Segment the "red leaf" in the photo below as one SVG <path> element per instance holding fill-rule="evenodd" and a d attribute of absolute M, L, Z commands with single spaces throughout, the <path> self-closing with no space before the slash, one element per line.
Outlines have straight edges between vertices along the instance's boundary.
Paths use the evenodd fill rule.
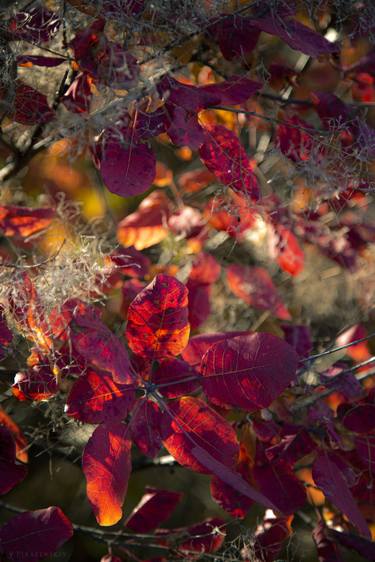
<path fill-rule="evenodd" d="M 193 449 L 200 448 L 222 465 L 231 467 L 235 465 L 238 448 L 238 444 L 235 432 L 230 424 L 200 399 L 191 397 L 183 397 L 171 403 L 163 416 L 163 428 L 162 433 L 164 446 L 173 457 L 181 464 L 198 472 L 207 473 L 212 471 L 194 456 Z"/>
<path fill-rule="evenodd" d="M 122 343 L 99 319 L 95 318 L 90 314 L 83 314 L 81 315 L 76 315 L 71 325 L 73 331 L 71 340 L 74 350 L 85 359 L 89 365 L 96 369 L 110 373 L 116 383 L 123 384 L 132 384 L 135 378 L 126 349 Z"/>
<path fill-rule="evenodd" d="M 221 267 L 215 258 L 210 254 L 204 252 L 200 252 L 195 258 L 192 265 L 192 268 L 189 275 L 189 281 L 193 281 L 194 283 L 207 284 L 212 284 L 216 282 L 220 276 L 221 271 Z"/>
<path fill-rule="evenodd" d="M 278 293 L 268 272 L 263 267 L 250 267 L 237 264 L 231 264 L 227 270 L 227 283 L 234 294 L 250 306 L 256 309 L 265 310 L 269 310 L 275 316 L 283 320 L 290 320 L 291 316 Z"/>
<path fill-rule="evenodd" d="M 164 359 L 159 362 L 157 369 L 152 372 L 152 382 L 156 384 L 162 395 L 167 398 L 176 398 L 193 392 L 200 387 L 201 375 L 192 367 L 187 363 L 181 359 Z"/>
<path fill-rule="evenodd" d="M 273 235 L 270 240 L 271 252 L 272 257 L 275 257 L 280 268 L 293 276 L 298 276 L 303 271 L 304 265 L 304 253 L 292 231 L 282 225 L 275 225 Z"/>
<path fill-rule="evenodd" d="M 129 346 L 133 352 L 150 359 L 155 360 L 169 355 L 178 356 L 188 343 L 190 329 L 188 321 L 188 292 L 185 286 L 176 279 L 167 275 L 157 275 L 155 279 L 144 289 L 139 293 L 129 307 L 126 334 Z"/>
<path fill-rule="evenodd" d="M 342 473 L 341 468 L 335 461 L 334 455 L 326 452 L 322 452 L 317 457 L 313 465 L 312 474 L 316 485 L 321 489 L 328 500 L 336 507 L 345 514 L 348 518 L 358 529 L 365 537 L 370 537 L 370 533 L 365 519 L 358 507 L 354 499 L 347 482 Z"/>
<path fill-rule="evenodd" d="M 13 236 L 21 239 L 25 239 L 46 229 L 51 223 L 55 215 L 55 211 L 50 208 L 44 208 L 34 209 L 25 207 L 21 207 L 9 205 L 10 206 L 0 206 L 0 228 L 4 233 L 5 236 Z"/>
<path fill-rule="evenodd" d="M 294 162 L 305 161 L 309 159 L 311 151 L 313 147 L 314 140 L 313 136 L 315 131 L 313 127 L 295 115 L 290 118 L 284 119 L 282 123 L 277 126 L 276 133 L 276 142 L 282 153 Z"/>
<path fill-rule="evenodd" d="M 23 372 L 18 372 L 15 376 L 12 388 L 13 394 L 20 400 L 31 400 L 38 401 L 47 400 L 52 397 L 55 396 L 58 391 L 58 385 L 56 375 L 53 374 L 51 369 L 48 364 L 37 364 Z"/>
<path fill-rule="evenodd" d="M 212 345 L 220 341 L 237 336 L 250 334 L 250 332 L 240 331 L 236 331 L 232 332 L 222 332 L 201 334 L 190 338 L 188 345 L 183 351 L 182 354 L 183 359 L 192 366 L 196 367 L 200 365 L 203 356 Z"/>
<path fill-rule="evenodd" d="M 22 562 L 26 559 L 31 562 L 36 562 L 41 559 L 54 554 L 64 543 L 72 537 L 73 533 L 73 528 L 71 523 L 59 507 L 52 506 L 45 509 L 25 512 L 15 516 L 2 526 L 0 530 L 0 547 L 9 560 L 13 560 L 18 562 Z"/>
<path fill-rule="evenodd" d="M 170 517 L 172 513 L 180 501 L 182 494 L 178 492 L 158 489 L 151 487 L 146 487 L 145 494 L 129 516 L 125 523 L 126 527 L 138 533 L 147 533 L 157 528 Z"/>
<path fill-rule="evenodd" d="M 128 428 L 123 423 L 113 423 L 98 426 L 89 440 L 85 448 L 82 461 L 83 470 L 87 483 L 87 496 L 99 525 L 108 526 L 116 524 L 122 518 L 122 505 L 126 494 L 131 468 L 131 441 L 127 436 Z"/>
<path fill-rule="evenodd" d="M 138 250 L 144 249 L 159 243 L 167 236 L 168 232 L 166 225 L 169 214 L 168 201 L 164 193 L 160 191 L 155 191 L 144 199 L 135 212 L 126 217 L 118 224 L 117 237 L 120 242 L 124 247 L 133 246 Z"/>
<path fill-rule="evenodd" d="M 257 179 L 253 171 L 252 166 L 245 151 L 241 145 L 236 135 L 231 131 L 220 125 L 209 127 L 205 132 L 205 140 L 199 150 L 200 158 L 210 171 L 217 177 L 220 182 L 238 192 L 241 192 L 255 200 L 259 199 L 259 188 Z"/>
<path fill-rule="evenodd" d="M 13 117 L 15 121 L 24 125 L 30 125 L 47 123 L 49 121 L 54 117 L 54 112 L 49 106 L 46 96 L 28 85 L 18 80 L 16 84 L 16 92 L 14 104 L 14 113 Z"/>
<path fill-rule="evenodd" d="M 82 422 L 96 424 L 110 421 L 116 419 L 123 419 L 127 416 L 135 401 L 135 393 L 134 386 L 122 385 L 116 384 L 110 375 L 104 373 L 91 371 L 81 376 L 74 384 L 67 399 L 66 410 L 67 414 Z"/>
<path fill-rule="evenodd" d="M 298 357 L 292 347 L 278 337 L 265 333 L 256 333 L 249 335 L 225 339 L 211 346 L 202 359 L 203 389 L 209 401 L 216 405 L 227 407 L 236 407 L 251 411 L 269 406 L 295 378 L 298 361 Z"/>

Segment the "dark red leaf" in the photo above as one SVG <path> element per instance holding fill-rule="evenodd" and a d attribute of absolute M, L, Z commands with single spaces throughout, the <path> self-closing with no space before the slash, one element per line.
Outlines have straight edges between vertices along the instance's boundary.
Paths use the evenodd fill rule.
<path fill-rule="evenodd" d="M 312 533 L 312 537 L 316 546 L 318 557 L 319 562 L 342 562 L 342 558 L 339 553 L 336 545 L 327 535 L 327 528 L 321 519 L 317 524 Z"/>
<path fill-rule="evenodd" d="M 222 340 L 242 335 L 249 335 L 251 332 L 239 331 L 235 331 L 233 332 L 222 332 L 201 334 L 190 338 L 188 345 L 182 352 L 183 359 L 193 367 L 198 367 L 201 363 L 202 357 L 212 345 Z"/>
<path fill-rule="evenodd" d="M 16 88 L 14 106 L 14 112 L 13 117 L 15 121 L 24 125 L 30 125 L 46 123 L 50 121 L 54 116 L 54 112 L 49 106 L 46 96 L 28 85 L 18 80 L 16 84 Z"/>
<path fill-rule="evenodd" d="M 189 292 L 189 323 L 192 330 L 193 330 L 201 326 L 207 319 L 211 311 L 210 299 L 211 289 L 209 285 L 196 283 L 188 281 L 186 285 Z"/>
<path fill-rule="evenodd" d="M 55 215 L 54 209 L 48 208 L 31 208 L 9 205 L 9 206 L 0 206 L 0 228 L 6 236 L 9 236 L 23 239 L 27 238 L 44 230 L 49 227 Z"/>
<path fill-rule="evenodd" d="M 237 264 L 231 264 L 227 270 L 227 283 L 234 294 L 250 306 L 256 309 L 265 310 L 269 310 L 275 316 L 283 320 L 290 320 L 291 316 L 278 293 L 268 272 L 263 267 L 250 267 Z"/>
<path fill-rule="evenodd" d="M 123 384 L 131 384 L 135 381 L 135 376 L 132 370 L 128 354 L 122 342 L 98 319 L 89 314 L 76 315 L 71 325 L 72 333 L 71 341 L 74 349 L 80 356 L 86 360 L 89 365 L 96 369 L 110 373 L 116 383 Z"/>
<path fill-rule="evenodd" d="M 371 473 L 375 475 L 375 435 L 367 435 L 369 436 L 357 437 L 355 439 L 355 445 L 357 454 L 363 464 L 363 467 Z"/>
<path fill-rule="evenodd" d="M 255 48 L 260 34 L 259 30 L 253 26 L 251 18 L 243 17 L 239 15 L 228 15 L 220 21 L 213 23 L 209 28 L 209 32 L 217 42 L 224 57 L 228 60 L 230 60 L 236 57 L 243 58 Z"/>
<path fill-rule="evenodd" d="M 274 227 L 273 234 L 270 239 L 270 249 L 271 257 L 275 258 L 280 268 L 293 276 L 298 276 L 303 271 L 304 265 L 304 253 L 296 237 L 291 230 L 279 224 Z"/>
<path fill-rule="evenodd" d="M 163 444 L 170 454 L 181 464 L 198 472 L 207 473 L 212 471 L 194 456 L 193 448 L 200 448 L 223 465 L 229 467 L 234 467 L 238 453 L 238 444 L 235 432 L 230 424 L 200 399 L 192 397 L 183 397 L 169 404 L 163 416 Z"/>
<path fill-rule="evenodd" d="M 131 472 L 131 440 L 127 437 L 128 429 L 126 425 L 119 423 L 113 423 L 98 426 L 89 440 L 85 448 L 82 460 L 82 465 L 87 483 L 87 496 L 99 525 L 108 526 L 116 524 L 122 518 L 122 506 L 127 490 L 129 477 Z"/>
<path fill-rule="evenodd" d="M 15 516 L 1 527 L 0 532 L 0 546 L 8 559 L 18 562 L 22 562 L 26 559 L 31 562 L 36 562 L 41 559 L 54 554 L 64 543 L 72 537 L 73 533 L 73 528 L 71 523 L 59 507 L 52 506 L 45 509 L 33 511 L 28 511 Z"/>
<path fill-rule="evenodd" d="M 15 376 L 12 388 L 13 394 L 20 400 L 31 400 L 38 401 L 47 400 L 55 395 L 58 391 L 58 385 L 56 375 L 52 372 L 51 367 L 47 364 L 37 364 L 22 372 L 18 372 Z"/>
<path fill-rule="evenodd" d="M 226 407 L 236 407 L 251 411 L 269 406 L 295 378 L 298 361 L 298 357 L 292 347 L 278 337 L 265 333 L 256 333 L 251 335 L 228 338 L 212 345 L 202 359 L 203 388 L 208 398 L 213 404 Z"/>
<path fill-rule="evenodd" d="M 165 521 L 169 518 L 180 501 L 182 494 L 178 492 L 158 489 L 151 487 L 146 487 L 144 495 L 138 504 L 133 510 L 125 522 L 125 526 L 135 532 L 142 533 L 147 533 L 157 528 Z"/>
<path fill-rule="evenodd" d="M 150 359 L 156 360 L 165 356 L 178 356 L 188 343 L 190 328 L 188 321 L 188 292 L 185 286 L 175 278 L 163 274 L 157 276 L 148 286 L 139 293 L 129 307 L 126 334 L 129 346 L 133 352 Z"/>
<path fill-rule="evenodd" d="M 200 387 L 201 375 L 192 367 L 187 363 L 181 359 L 163 359 L 158 364 L 158 368 L 152 372 L 152 382 L 156 384 L 162 395 L 167 398 L 173 398 L 180 397 L 184 395 L 192 393 Z"/>
<path fill-rule="evenodd" d="M 326 497 L 330 502 L 347 516 L 351 523 L 353 523 L 364 536 L 369 537 L 370 533 L 365 519 L 358 507 L 351 492 L 347 481 L 342 472 L 341 468 L 337 463 L 334 455 L 326 452 L 322 452 L 317 457 L 313 465 L 312 473 L 315 483 L 323 492 Z"/>
<path fill-rule="evenodd" d="M 252 505 L 253 505 L 254 501 L 234 488 L 224 482 L 219 477 L 214 476 L 211 481 L 211 485 L 210 486 L 212 498 L 216 501 L 221 508 L 230 513 L 233 517 L 244 518 Z M 240 453 L 238 462 L 236 468 L 236 470 L 246 483 L 252 486 L 254 485 L 251 472 L 252 460 L 250 459 L 244 446 L 240 444 Z"/>
<path fill-rule="evenodd" d="M 199 553 L 209 553 L 216 552 L 223 544 L 225 539 L 226 533 L 224 525 L 225 524 L 224 520 L 217 518 L 210 518 L 201 523 L 196 524 L 186 529 L 178 529 L 179 531 L 187 533 L 190 537 L 188 540 L 186 540 L 178 547 L 180 551 L 185 552 L 191 557 L 191 551 Z"/>
<path fill-rule="evenodd" d="M 282 123 L 277 126 L 276 133 L 276 139 L 277 145 L 283 154 L 295 162 L 305 161 L 310 158 L 310 153 L 313 147 L 315 129 L 305 121 L 294 115 L 290 118 L 286 118 Z"/>
<path fill-rule="evenodd" d="M 97 372 L 90 370 L 79 378 L 74 384 L 67 399 L 66 410 L 67 414 L 82 422 L 96 424 L 110 421 L 116 419 L 123 419 L 127 416 L 135 401 L 135 391 L 134 386 L 122 385 L 116 384 L 110 375 L 101 372 Z"/>
<path fill-rule="evenodd" d="M 337 415 L 343 425 L 351 431 L 358 433 L 369 433 L 375 429 L 375 390 L 371 390 L 366 397 L 356 402 L 341 404 L 337 411 Z"/>
<path fill-rule="evenodd" d="M 17 462 L 16 451 L 16 441 L 10 429 L 4 425 L 0 425 L 0 494 L 6 494 L 25 478 L 27 473 L 27 467 Z"/>
<path fill-rule="evenodd" d="M 237 136 L 231 131 L 220 125 L 216 125 L 206 129 L 204 136 L 204 142 L 199 150 L 200 157 L 203 163 L 207 166 L 208 170 L 215 174 L 219 181 L 236 191 L 244 194 L 256 201 L 259 197 L 259 188 L 257 179 L 253 171 L 253 167 L 244 149 L 241 145 Z"/>
<path fill-rule="evenodd" d="M 254 466 L 253 475 L 261 493 L 280 511 L 285 514 L 290 514 L 303 507 L 306 500 L 305 488 L 301 482 L 294 474 L 291 468 L 283 462 L 272 462 L 272 463 Z"/>
<path fill-rule="evenodd" d="M 162 446 L 161 427 L 162 415 L 157 404 L 150 400 L 144 398 L 138 402 L 138 404 L 134 410 L 130 424 L 130 433 L 133 440 L 139 449 L 143 454 L 152 458 L 156 457 Z"/>
<path fill-rule="evenodd" d="M 123 197 L 127 197 L 141 194 L 150 188 L 155 177 L 156 171 L 156 157 L 151 149 L 148 145 L 135 142 L 122 142 L 121 137 L 117 137 L 110 131 L 106 132 L 99 140 L 95 148 L 95 157 L 100 173 L 105 184 L 110 191 L 115 194 Z"/>
<path fill-rule="evenodd" d="M 29 55 L 19 55 L 17 58 L 17 64 L 21 66 L 26 66 L 26 67 L 34 65 L 44 67 L 55 67 L 60 65 L 66 62 L 66 59 L 57 57 L 52 57 Z"/>
<path fill-rule="evenodd" d="M 260 525 L 255 534 L 254 551 L 255 557 L 263 562 L 271 562 L 277 559 L 285 541 L 291 535 L 290 525 L 288 519 L 279 517 L 265 519 L 261 525 Z"/>

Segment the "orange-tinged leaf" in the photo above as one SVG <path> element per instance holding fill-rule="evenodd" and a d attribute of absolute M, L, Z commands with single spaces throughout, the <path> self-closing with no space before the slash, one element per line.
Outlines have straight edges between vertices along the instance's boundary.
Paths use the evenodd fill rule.
<path fill-rule="evenodd" d="M 98 524 L 104 526 L 115 525 L 122 518 L 122 505 L 126 494 L 131 468 L 131 442 L 127 435 L 128 428 L 124 424 L 118 423 L 102 425 L 97 427 L 87 444 L 83 455 L 82 464 L 87 484 L 87 496 L 94 512 Z"/>
<path fill-rule="evenodd" d="M 290 320 L 291 316 L 278 293 L 267 270 L 261 267 L 251 267 L 235 264 L 233 264 L 227 268 L 227 281 L 228 285 L 234 294 L 250 306 L 256 309 L 265 310 L 269 310 L 275 316 L 283 320 Z"/>
<path fill-rule="evenodd" d="M 168 230 L 166 225 L 169 214 L 168 203 L 166 196 L 161 192 L 153 192 L 141 202 L 137 211 L 127 216 L 118 224 L 117 235 L 118 240 L 124 247 L 133 246 L 139 251 L 159 243 L 167 236 Z"/>
<path fill-rule="evenodd" d="M 34 209 L 26 207 L 22 207 L 9 205 L 10 206 L 0 206 L 0 228 L 6 236 L 12 236 L 23 239 L 40 232 L 46 229 L 51 223 L 55 215 L 55 211 L 50 208 L 42 208 Z"/>
<path fill-rule="evenodd" d="M 128 344 L 132 351 L 146 358 L 155 360 L 167 356 L 178 356 L 186 346 L 188 342 L 190 327 L 188 320 L 188 289 L 176 279 L 167 275 L 157 275 L 153 281 L 135 297 L 128 310 L 128 320 L 126 332 Z"/>

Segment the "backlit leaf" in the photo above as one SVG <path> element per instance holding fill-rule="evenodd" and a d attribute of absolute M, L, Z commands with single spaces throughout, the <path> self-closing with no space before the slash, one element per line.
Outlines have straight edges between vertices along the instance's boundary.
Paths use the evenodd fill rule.
<path fill-rule="evenodd" d="M 291 316 L 278 293 L 268 272 L 263 267 L 252 267 L 236 264 L 231 264 L 227 270 L 227 283 L 234 294 L 250 306 L 256 309 L 264 310 L 268 310 L 275 316 L 283 320 L 290 320 Z"/>
<path fill-rule="evenodd" d="M 87 484 L 87 496 L 94 512 L 98 524 L 104 526 L 115 525 L 122 518 L 122 505 L 126 494 L 131 468 L 131 440 L 127 437 L 128 429 L 126 425 L 119 423 L 98 426 L 89 440 L 85 448 L 82 460 L 82 465 Z"/>
<path fill-rule="evenodd" d="M 169 355 L 175 356 L 180 354 L 187 344 L 190 330 L 188 319 L 188 292 L 185 286 L 175 278 L 162 274 L 156 276 L 152 282 L 137 295 L 129 307 L 126 334 L 129 346 L 133 352 L 154 360 Z"/>

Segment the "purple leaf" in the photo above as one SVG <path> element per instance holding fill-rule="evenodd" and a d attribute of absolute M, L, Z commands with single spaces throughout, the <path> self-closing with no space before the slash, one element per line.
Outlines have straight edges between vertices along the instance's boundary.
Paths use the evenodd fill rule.
<path fill-rule="evenodd" d="M 315 484 L 321 489 L 328 500 L 336 507 L 345 514 L 348 518 L 358 529 L 365 537 L 370 537 L 370 533 L 365 519 L 359 509 L 349 488 L 348 483 L 335 459 L 334 455 L 326 452 L 321 452 L 317 457 L 313 465 L 312 473 Z"/>
<path fill-rule="evenodd" d="M 20 562 L 27 560 L 31 562 L 36 562 L 41 559 L 54 554 L 64 543 L 72 537 L 73 533 L 72 524 L 59 507 L 52 506 L 45 509 L 25 512 L 14 517 L 0 528 L 0 548 L 9 560 Z"/>
<path fill-rule="evenodd" d="M 220 341 L 209 348 L 202 360 L 203 387 L 209 401 L 216 405 L 229 408 L 236 407 L 251 411 L 267 407 L 276 399 L 295 378 L 298 358 L 292 347 L 281 339 L 270 334 L 264 333 L 256 333 L 250 335 L 231 338 Z"/>

